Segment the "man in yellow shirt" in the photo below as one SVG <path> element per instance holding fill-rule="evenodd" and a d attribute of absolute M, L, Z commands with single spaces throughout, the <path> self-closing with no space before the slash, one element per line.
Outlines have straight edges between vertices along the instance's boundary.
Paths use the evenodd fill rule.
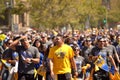
<path fill-rule="evenodd" d="M 74 52 L 70 46 L 66 44 L 64 44 L 64 40 L 62 36 L 61 35 L 57 35 L 55 41 L 56 39 L 56 46 L 52 47 L 50 50 L 48 58 L 50 59 L 50 63 L 51 75 L 53 76 L 55 73 L 57 76 L 57 80 L 71 80 L 72 76 L 71 75 L 71 69 L 73 69 L 75 77 L 76 75 L 77 77 L 77 71 L 76 73 L 77 70 L 76 65 L 74 61 Z"/>

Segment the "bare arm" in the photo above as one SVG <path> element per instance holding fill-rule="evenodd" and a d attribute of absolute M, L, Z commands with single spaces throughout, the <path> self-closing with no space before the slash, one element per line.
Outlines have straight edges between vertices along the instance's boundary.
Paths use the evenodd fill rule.
<path fill-rule="evenodd" d="M 10 48 L 14 49 L 14 48 L 19 42 L 21 40 L 28 37 L 24 36 L 21 36 L 20 38 L 16 40 L 12 43 L 10 44 Z"/>
<path fill-rule="evenodd" d="M 113 54 L 115 55 L 115 57 L 120 64 L 120 60 L 117 53 Z"/>
<path fill-rule="evenodd" d="M 74 58 L 70 58 L 71 68 L 72 66 L 73 72 L 74 77 L 78 76 L 77 67 L 75 63 L 75 62 Z"/>
<path fill-rule="evenodd" d="M 40 59 L 41 58 L 31 58 L 31 62 L 35 63 L 39 63 Z"/>
<path fill-rule="evenodd" d="M 7 60 L 8 63 L 15 64 L 16 60 L 12 60 L 11 59 Z"/>
<path fill-rule="evenodd" d="M 53 72 L 53 63 L 52 59 L 49 60 L 50 64 L 50 71 Z"/>
<path fill-rule="evenodd" d="M 109 58 L 112 64 L 115 68 L 116 71 L 117 69 L 117 68 L 113 58 L 110 54 L 109 57 Z"/>
<path fill-rule="evenodd" d="M 26 58 L 24 61 L 24 62 L 29 63 L 35 63 L 35 64 L 39 63 L 40 59 L 38 58 Z"/>
<path fill-rule="evenodd" d="M 77 71 L 77 68 L 73 57 L 72 59 L 71 57 L 70 61 L 72 69 L 75 69 L 73 70 Z"/>
<path fill-rule="evenodd" d="M 53 78 L 54 78 L 53 66 L 53 60 L 51 59 L 49 59 L 50 67 L 50 73 Z"/>

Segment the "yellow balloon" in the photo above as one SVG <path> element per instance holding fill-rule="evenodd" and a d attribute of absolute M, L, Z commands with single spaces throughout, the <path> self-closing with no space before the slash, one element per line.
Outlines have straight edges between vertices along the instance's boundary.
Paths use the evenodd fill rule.
<path fill-rule="evenodd" d="M 6 36 L 5 34 L 1 34 L 0 37 L 1 42 L 3 40 L 5 40 Z"/>

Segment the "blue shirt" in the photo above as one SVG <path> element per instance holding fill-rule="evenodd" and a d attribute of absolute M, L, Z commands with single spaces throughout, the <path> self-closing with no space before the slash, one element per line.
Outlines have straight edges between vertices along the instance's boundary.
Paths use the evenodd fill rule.
<path fill-rule="evenodd" d="M 40 62 L 37 64 L 35 64 L 35 68 L 37 69 L 41 66 L 39 65 L 42 65 L 44 57 L 43 53 L 40 53 Z"/>

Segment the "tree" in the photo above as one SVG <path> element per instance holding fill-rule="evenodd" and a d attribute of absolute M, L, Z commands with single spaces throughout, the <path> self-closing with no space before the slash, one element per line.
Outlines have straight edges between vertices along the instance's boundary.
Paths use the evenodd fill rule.
<path fill-rule="evenodd" d="M 23 2 L 22 2 L 19 0 L 15 0 L 16 2 L 15 6 L 13 7 L 12 8 L 12 14 L 16 14 L 20 15 L 24 13 L 25 12 L 30 12 L 30 14 L 31 20 L 30 18 L 31 25 L 38 27 L 47 28 L 53 28 L 57 26 L 63 26 L 69 24 L 73 26 L 78 29 L 85 26 L 86 21 L 87 21 L 91 24 L 88 25 L 91 27 L 97 27 L 98 25 L 103 23 L 103 19 L 105 18 L 108 24 L 112 23 L 113 22 L 119 22 L 120 20 L 120 15 L 119 17 L 120 11 L 120 3 L 118 1 L 120 0 L 27 0 L 27 3 Z M 8 15 L 6 14 L 7 8 L 6 10 L 5 0 L 1 0 L 0 3 L 0 23 L 3 24 L 5 19 L 5 14 Z M 28 3 L 29 3 L 29 5 L 25 5 Z"/>
<path fill-rule="evenodd" d="M 6 8 L 4 2 L 4 0 L 1 0 L 0 3 L 0 25 L 6 24 L 5 23 L 5 14 Z"/>
<path fill-rule="evenodd" d="M 111 0 L 111 10 L 108 11 L 108 21 L 111 22 L 119 22 L 120 20 L 120 5 L 119 0 Z"/>
<path fill-rule="evenodd" d="M 31 13 L 32 17 L 34 18 L 31 18 L 36 20 L 33 23 L 35 22 L 35 24 L 39 24 L 52 26 L 56 26 L 68 24 L 77 25 L 80 23 L 85 22 L 86 18 L 88 15 L 91 16 L 95 16 L 96 12 L 95 10 L 97 10 L 95 3 L 93 4 L 92 0 L 88 1 L 89 0 L 81 0 L 83 1 L 76 0 L 72 1 L 74 0 L 59 0 L 61 1 L 57 0 L 37 0 L 33 1 L 30 1 L 30 2 L 32 6 L 32 12 L 33 12 L 35 13 Z M 95 9 L 94 7 L 95 4 Z M 89 7 L 90 6 L 92 7 Z"/>
<path fill-rule="evenodd" d="M 20 15 L 24 13 L 29 11 L 30 9 L 30 7 L 28 5 L 28 0 L 24 2 L 24 1 L 19 0 L 15 0 L 15 4 L 13 8 L 12 9 L 12 14 L 16 14 Z"/>

